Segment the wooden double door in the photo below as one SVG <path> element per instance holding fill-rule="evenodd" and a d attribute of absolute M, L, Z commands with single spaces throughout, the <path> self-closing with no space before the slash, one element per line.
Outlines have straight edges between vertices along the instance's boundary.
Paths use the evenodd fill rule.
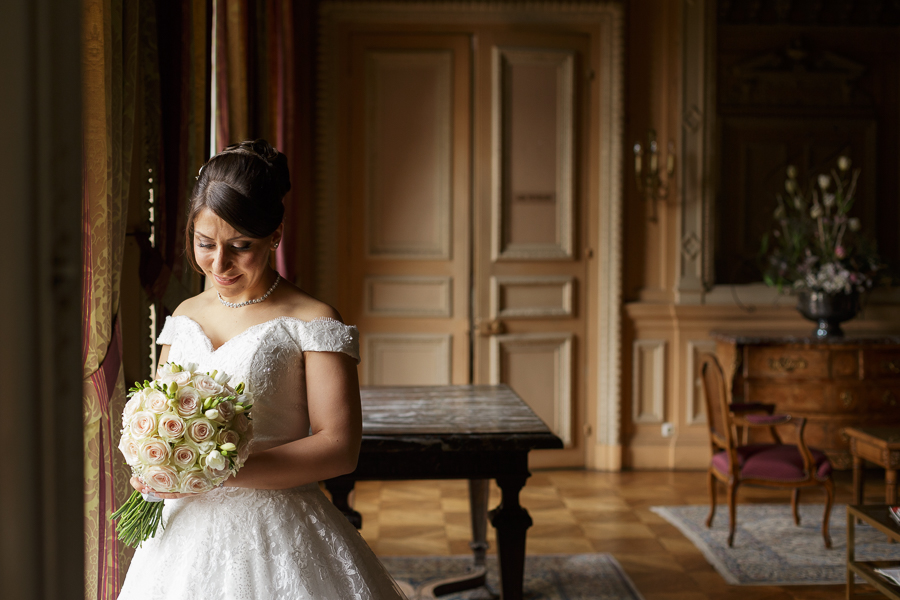
<path fill-rule="evenodd" d="M 565 450 L 537 452 L 533 466 L 583 466 L 585 461 L 586 350 L 590 282 L 586 280 L 591 253 L 586 200 L 588 145 L 582 135 L 589 117 L 589 36 L 582 33 L 529 29 L 511 30 L 488 26 L 435 29 L 375 27 L 338 38 L 340 62 L 337 105 L 338 141 L 337 304 L 347 322 L 357 324 L 361 332 L 361 382 L 366 385 L 426 385 L 506 383 L 514 389 L 566 444 Z"/>

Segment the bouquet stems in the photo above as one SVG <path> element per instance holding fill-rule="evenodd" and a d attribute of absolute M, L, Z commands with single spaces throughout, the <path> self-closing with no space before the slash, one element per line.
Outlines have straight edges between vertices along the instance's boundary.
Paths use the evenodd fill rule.
<path fill-rule="evenodd" d="M 135 490 L 124 504 L 109 517 L 116 522 L 116 530 L 118 539 L 131 547 L 136 548 L 144 541 L 154 536 L 160 523 L 164 502 L 146 502 L 139 491 Z"/>

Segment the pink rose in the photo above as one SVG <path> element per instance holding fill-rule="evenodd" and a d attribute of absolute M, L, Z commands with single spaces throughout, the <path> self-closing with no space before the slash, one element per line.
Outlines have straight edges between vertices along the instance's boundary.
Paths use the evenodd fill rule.
<path fill-rule="evenodd" d="M 187 418 L 195 416 L 200 412 L 202 405 L 202 400 L 198 391 L 188 387 L 179 388 L 176 397 L 177 398 L 176 409 L 178 413 L 181 417 Z"/>
<path fill-rule="evenodd" d="M 144 471 L 142 478 L 147 485 L 154 490 L 160 492 L 172 492 L 178 489 L 179 479 L 177 473 L 171 468 L 167 466 L 152 466 Z"/>
<path fill-rule="evenodd" d="M 837 258 L 844 258 L 846 255 L 846 251 L 844 247 L 840 245 L 838 245 L 835 249 L 835 254 Z"/>
<path fill-rule="evenodd" d="M 148 465 L 160 465 L 168 462 L 170 451 L 169 445 L 163 441 L 155 439 L 148 439 L 139 444 L 138 449 L 138 457 L 141 463 Z"/>
<path fill-rule="evenodd" d="M 185 422 L 178 416 L 171 414 L 164 414 L 159 421 L 158 430 L 159 436 L 167 440 L 173 441 L 183 436 L 185 432 Z"/>
<path fill-rule="evenodd" d="M 175 447 L 172 453 L 172 459 L 176 466 L 182 469 L 188 469 L 195 464 L 199 456 L 198 450 L 188 445 L 182 444 Z"/>
<path fill-rule="evenodd" d="M 212 439 L 216 432 L 216 428 L 210 420 L 201 417 L 190 422 L 187 428 L 187 437 L 194 442 L 199 443 L 207 441 Z"/>
<path fill-rule="evenodd" d="M 250 422 L 247 416 L 243 413 L 236 416 L 232 423 L 235 430 L 242 434 L 244 434 L 248 429 Z"/>
<path fill-rule="evenodd" d="M 130 431 L 133 438 L 139 440 L 147 437 L 157 430 L 157 418 L 154 413 L 147 411 L 140 411 L 134 414 L 130 423 Z"/>
<path fill-rule="evenodd" d="M 225 423 L 230 422 L 234 418 L 235 414 L 235 406 L 233 402 L 229 401 L 223 401 L 216 406 L 217 411 L 218 409 L 219 416 Z"/>
<path fill-rule="evenodd" d="M 168 403 L 168 399 L 165 394 L 157 390 L 150 390 L 146 395 L 146 399 L 144 405 L 147 410 L 157 414 L 161 414 L 167 411 L 169 407 Z"/>
<path fill-rule="evenodd" d="M 220 446 L 228 443 L 232 443 L 236 446 L 240 443 L 241 437 L 237 432 L 233 430 L 223 429 L 218 433 L 217 438 L 217 442 Z"/>
<path fill-rule="evenodd" d="M 201 493 L 209 491 L 213 487 L 212 483 L 202 471 L 198 470 L 192 470 L 183 473 L 180 480 L 179 491 L 183 493 Z"/>

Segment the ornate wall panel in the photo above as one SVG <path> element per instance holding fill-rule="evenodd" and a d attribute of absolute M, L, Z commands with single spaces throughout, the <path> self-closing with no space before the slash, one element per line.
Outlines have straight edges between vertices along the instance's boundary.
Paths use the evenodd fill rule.
<path fill-rule="evenodd" d="M 522 318 L 567 317 L 573 315 L 573 290 L 575 279 L 570 276 L 551 276 L 496 276 L 491 278 L 491 318 Z"/>
<path fill-rule="evenodd" d="M 660 423 L 664 421 L 665 373 L 666 340 L 636 340 L 633 344 L 633 356 L 632 415 L 634 423 Z"/>
<path fill-rule="evenodd" d="M 451 381 L 451 354 L 452 336 L 441 334 L 368 334 L 363 339 L 364 352 L 367 358 L 364 364 L 362 385 L 449 385 Z"/>
<path fill-rule="evenodd" d="M 374 316 L 416 317 L 450 317 L 452 313 L 452 277 L 403 276 L 370 276 L 365 278 L 365 313 Z"/>
<path fill-rule="evenodd" d="M 451 196 L 452 54 L 448 51 L 376 51 L 368 54 L 366 69 L 366 162 L 367 258 L 450 259 L 450 216 Z"/>
<path fill-rule="evenodd" d="M 490 361 L 490 383 L 505 383 L 512 387 L 563 442 L 568 447 L 572 442 L 572 353 L 573 336 L 568 333 L 552 333 L 544 334 L 529 333 L 521 334 L 498 335 L 491 338 Z"/>
<path fill-rule="evenodd" d="M 496 259 L 534 259 L 571 258 L 573 251 L 573 167 L 574 53 L 561 51 L 494 48 L 494 192 L 493 197 L 495 224 L 493 252 Z"/>

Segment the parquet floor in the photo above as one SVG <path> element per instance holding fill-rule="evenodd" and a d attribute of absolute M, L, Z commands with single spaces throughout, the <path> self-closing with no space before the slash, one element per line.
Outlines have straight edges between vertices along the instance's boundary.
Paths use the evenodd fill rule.
<path fill-rule="evenodd" d="M 705 472 L 639 472 L 605 473 L 571 470 L 534 472 L 520 496 L 535 523 L 528 533 L 527 550 L 529 554 L 602 552 L 613 553 L 647 600 L 826 600 L 844 598 L 844 586 L 793 586 L 771 587 L 728 585 L 679 531 L 648 509 L 653 505 L 708 504 Z M 418 481 L 414 482 L 360 482 L 356 488 L 355 507 L 363 516 L 362 535 L 379 556 L 468 554 L 470 535 L 467 483 L 460 481 Z M 788 503 L 789 492 L 747 487 L 739 495 L 740 503 Z M 883 471 L 872 471 L 867 478 L 866 497 L 871 502 L 884 501 Z M 838 472 L 836 502 L 849 503 L 852 499 L 850 472 Z M 499 491 L 492 483 L 490 507 L 499 503 Z M 812 490 L 803 497 L 810 502 L 822 502 Z M 489 539 L 493 546 L 493 529 L 488 525 Z"/>

